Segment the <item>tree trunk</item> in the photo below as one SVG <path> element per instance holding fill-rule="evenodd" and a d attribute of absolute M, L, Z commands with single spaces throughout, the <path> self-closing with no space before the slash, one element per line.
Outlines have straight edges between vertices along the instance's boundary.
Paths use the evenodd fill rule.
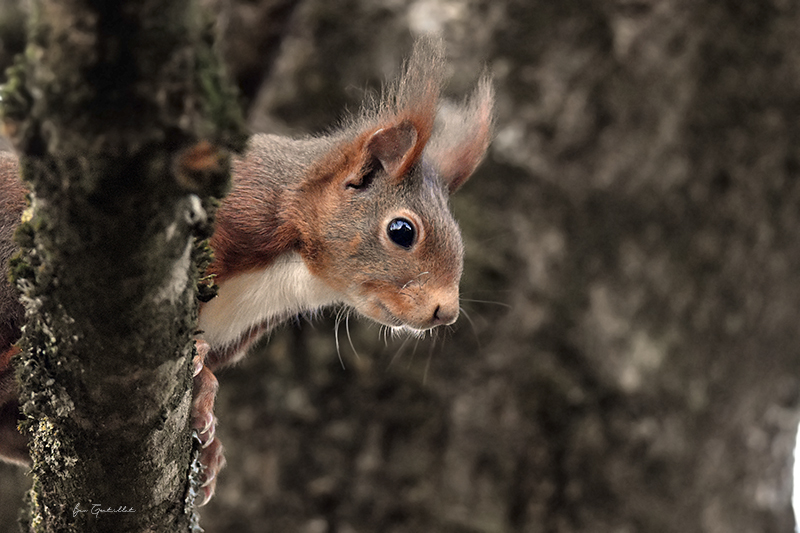
<path fill-rule="evenodd" d="M 35 0 L 25 60 L 15 67 L 4 95 L 4 120 L 20 153 L 22 172 L 31 187 L 32 206 L 18 234 L 23 254 L 11 265 L 12 277 L 23 289 L 28 318 L 22 342 L 25 353 L 19 363 L 23 410 L 32 439 L 33 483 L 25 528 L 37 532 L 76 531 L 189 531 L 196 522 L 193 505 L 197 476 L 189 477 L 193 451 L 190 429 L 192 337 L 195 329 L 197 265 L 203 250 L 194 237 L 209 232 L 206 200 L 227 188 L 227 160 L 217 152 L 214 163 L 205 167 L 189 160 L 199 139 L 215 139 L 230 147 L 241 148 L 243 138 L 210 49 L 207 30 L 196 7 L 190 1 L 133 0 L 118 2 Z"/>

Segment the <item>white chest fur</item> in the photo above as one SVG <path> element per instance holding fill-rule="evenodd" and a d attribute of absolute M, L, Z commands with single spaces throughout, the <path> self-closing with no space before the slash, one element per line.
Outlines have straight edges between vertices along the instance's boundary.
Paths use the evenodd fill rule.
<path fill-rule="evenodd" d="M 253 271 L 228 278 L 219 284 L 218 295 L 202 307 L 199 319 L 199 327 L 203 332 L 202 337 L 214 348 L 222 348 L 230 345 L 254 328 L 266 322 L 270 327 L 295 314 L 320 308 L 340 301 L 339 294 L 310 273 L 301 257 L 295 253 L 288 253 L 280 257 L 266 269 Z"/>

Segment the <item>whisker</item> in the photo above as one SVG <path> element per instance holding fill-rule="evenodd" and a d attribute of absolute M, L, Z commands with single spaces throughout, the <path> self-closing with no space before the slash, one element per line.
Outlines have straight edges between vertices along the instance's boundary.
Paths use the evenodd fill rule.
<path fill-rule="evenodd" d="M 415 343 L 407 369 L 409 369 L 413 363 L 414 357 L 417 351 L 421 336 L 418 336 Z"/>
<path fill-rule="evenodd" d="M 410 293 L 402 289 L 398 290 L 398 294 L 402 295 L 415 301 L 419 301 L 419 296 L 412 293 Z"/>
<path fill-rule="evenodd" d="M 404 284 L 400 289 L 400 291 L 404 290 L 406 288 L 412 283 L 422 276 L 431 273 L 428 271 L 426 271 L 419 274 Z"/>
<path fill-rule="evenodd" d="M 491 304 L 496 305 L 510 309 L 514 308 L 509 304 L 503 302 L 484 300 L 463 298 L 463 297 L 459 300 L 463 302 L 478 303 Z"/>
<path fill-rule="evenodd" d="M 498 294 L 496 293 L 510 294 L 514 292 L 514 291 L 510 289 L 474 289 L 467 291 L 463 292 L 463 294 L 487 293 Z"/>
<path fill-rule="evenodd" d="M 353 351 L 357 359 L 361 359 L 360 358 L 359 354 L 355 348 L 352 340 L 349 325 L 349 320 L 351 312 L 352 311 L 348 310 L 345 316 L 345 321 L 347 337 L 351 348 Z"/>
<path fill-rule="evenodd" d="M 387 370 L 391 367 L 394 362 L 403 350 L 411 338 L 412 337 L 406 337 L 401 344 L 401 345 L 398 350 L 397 350 L 387 366 Z"/>
<path fill-rule="evenodd" d="M 478 335 L 477 329 L 474 322 L 470 316 L 464 308 L 460 306 L 460 309 L 470 325 L 472 331 L 478 344 L 479 348 L 482 348 L 479 336 Z"/>
<path fill-rule="evenodd" d="M 428 359 L 427 359 L 423 375 L 423 385 L 427 385 L 427 379 L 430 366 L 432 359 L 435 346 L 436 346 L 437 338 L 434 336 L 429 350 Z"/>
<path fill-rule="evenodd" d="M 335 344 L 338 357 L 340 363 L 343 369 L 346 370 L 345 364 L 344 364 L 340 349 L 339 334 L 339 328 L 341 321 L 341 311 L 339 311 L 336 316 L 334 332 L 335 332 Z"/>

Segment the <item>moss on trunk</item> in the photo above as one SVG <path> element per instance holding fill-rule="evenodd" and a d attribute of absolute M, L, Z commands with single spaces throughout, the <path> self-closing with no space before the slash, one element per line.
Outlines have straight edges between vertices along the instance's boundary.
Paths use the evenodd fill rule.
<path fill-rule="evenodd" d="M 18 234 L 22 252 L 12 265 L 12 274 L 24 293 L 28 316 L 19 368 L 23 409 L 31 433 L 34 483 L 26 528 L 35 531 L 189 531 L 194 519 L 189 474 L 192 455 L 190 428 L 192 335 L 195 327 L 199 249 L 194 238 L 208 235 L 210 197 L 220 195 L 228 184 L 227 159 L 220 150 L 209 165 L 186 173 L 180 163 L 203 138 L 227 149 L 241 150 L 245 139 L 237 109 L 213 55 L 209 28 L 191 1 L 146 0 L 117 2 L 38 0 L 33 3 L 28 49 L 14 70 L 4 96 L 4 119 L 21 155 L 23 176 L 30 185 L 32 202 Z"/>

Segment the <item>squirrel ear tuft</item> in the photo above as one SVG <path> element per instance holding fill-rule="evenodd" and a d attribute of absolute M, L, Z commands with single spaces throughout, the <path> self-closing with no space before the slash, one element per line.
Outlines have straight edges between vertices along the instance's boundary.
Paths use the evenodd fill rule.
<path fill-rule="evenodd" d="M 395 176 L 401 168 L 406 166 L 416 144 L 418 137 L 417 130 L 410 121 L 404 120 L 398 124 L 379 129 L 372 134 L 366 144 L 366 148 L 369 154 L 380 162 L 387 174 Z"/>
<path fill-rule="evenodd" d="M 471 175 L 483 159 L 493 136 L 494 124 L 494 91 L 490 77 L 486 74 L 479 82 L 475 91 L 464 105 L 443 107 L 437 117 L 437 129 L 427 146 L 426 152 L 438 170 L 450 193 L 455 192 Z"/>
<path fill-rule="evenodd" d="M 423 150 L 433 130 L 439 96 L 444 74 L 444 42 L 439 36 L 426 36 L 416 41 L 410 58 L 406 64 L 402 76 L 396 81 L 385 88 L 377 110 L 373 115 L 367 112 L 367 122 L 370 128 L 376 128 L 371 134 L 365 146 L 367 153 L 378 159 L 388 174 L 399 180 L 403 178 L 411 167 L 421 158 Z"/>

